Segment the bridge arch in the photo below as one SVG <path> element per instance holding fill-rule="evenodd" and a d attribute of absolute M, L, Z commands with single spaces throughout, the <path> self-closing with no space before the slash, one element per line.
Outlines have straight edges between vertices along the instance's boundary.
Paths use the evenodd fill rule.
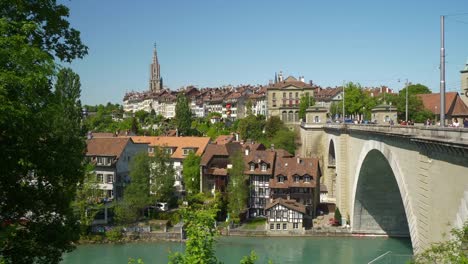
<path fill-rule="evenodd" d="M 409 236 L 411 239 L 414 252 L 418 251 L 418 234 L 416 224 L 416 216 L 414 215 L 411 202 L 409 198 L 408 189 L 404 176 L 398 162 L 398 158 L 385 143 L 373 140 L 369 140 L 365 142 L 358 159 L 358 166 L 355 172 L 352 192 L 351 209 L 351 225 L 353 233 L 362 233 L 385 234 L 392 236 Z"/>

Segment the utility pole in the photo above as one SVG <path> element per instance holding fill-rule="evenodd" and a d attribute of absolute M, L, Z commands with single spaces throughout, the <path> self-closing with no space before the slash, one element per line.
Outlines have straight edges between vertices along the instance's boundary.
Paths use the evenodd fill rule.
<path fill-rule="evenodd" d="M 342 99 L 343 103 L 342 109 L 343 111 L 343 124 L 345 121 L 345 81 L 343 81 L 343 101 Z"/>
<path fill-rule="evenodd" d="M 440 112 L 440 126 L 443 127 L 445 126 L 445 48 L 444 41 L 445 43 L 444 25 L 444 21 L 445 17 L 442 15 L 440 20 L 441 26 L 441 40 L 440 61 Z"/>
<path fill-rule="evenodd" d="M 406 92 L 406 103 L 405 106 L 406 104 L 405 120 L 407 124 L 408 122 L 408 79 L 406 79 L 405 87 L 407 88 L 405 88 Z"/>

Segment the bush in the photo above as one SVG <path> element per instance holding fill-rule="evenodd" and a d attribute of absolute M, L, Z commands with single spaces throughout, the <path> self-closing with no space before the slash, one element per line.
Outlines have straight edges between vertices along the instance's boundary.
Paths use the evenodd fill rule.
<path fill-rule="evenodd" d="M 109 241 L 114 243 L 119 241 L 122 240 L 123 236 L 122 229 L 120 227 L 116 227 L 116 228 L 111 229 L 113 230 L 106 231 L 106 236 Z"/>
<path fill-rule="evenodd" d="M 335 221 L 337 221 L 339 225 L 343 224 L 341 222 L 342 217 L 339 209 L 338 206 L 335 210 L 334 217 Z"/>

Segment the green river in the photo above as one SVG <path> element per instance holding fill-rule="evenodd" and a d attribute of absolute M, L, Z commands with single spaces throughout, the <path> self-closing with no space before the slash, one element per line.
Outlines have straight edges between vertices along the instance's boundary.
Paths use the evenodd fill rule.
<path fill-rule="evenodd" d="M 258 257 L 257 263 L 266 263 L 271 259 L 275 264 L 282 263 L 324 263 L 328 264 L 335 263 L 367 263 L 378 256 L 390 251 L 392 252 L 391 261 L 387 259 L 379 263 L 405 263 L 412 251 L 410 239 L 387 238 L 379 237 L 374 238 L 368 237 L 241 237 L 220 237 L 217 242 L 216 253 L 218 258 L 226 264 L 238 263 L 242 256 L 250 254 L 251 249 L 255 251 Z M 152 243 L 137 243 L 117 245 L 106 244 L 96 245 L 81 245 L 74 251 L 65 255 L 62 264 L 94 263 L 98 264 L 126 264 L 129 258 L 141 258 L 146 264 L 167 263 L 169 251 L 182 251 L 185 244 L 174 242 L 154 242 Z"/>

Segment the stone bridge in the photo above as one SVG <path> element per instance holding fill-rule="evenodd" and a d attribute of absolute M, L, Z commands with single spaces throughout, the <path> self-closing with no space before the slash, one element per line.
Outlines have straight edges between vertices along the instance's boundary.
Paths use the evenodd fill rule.
<path fill-rule="evenodd" d="M 349 221 L 353 233 L 370 234 L 386 234 L 390 236 L 411 236 L 413 251 L 417 253 L 426 248 L 433 242 L 437 242 L 449 238 L 451 228 L 461 227 L 468 218 L 468 129 L 404 126 L 352 125 L 328 124 L 301 124 L 301 155 L 320 157 L 322 164 L 322 182 L 328 187 L 328 199 L 339 207 L 344 219 Z"/>

